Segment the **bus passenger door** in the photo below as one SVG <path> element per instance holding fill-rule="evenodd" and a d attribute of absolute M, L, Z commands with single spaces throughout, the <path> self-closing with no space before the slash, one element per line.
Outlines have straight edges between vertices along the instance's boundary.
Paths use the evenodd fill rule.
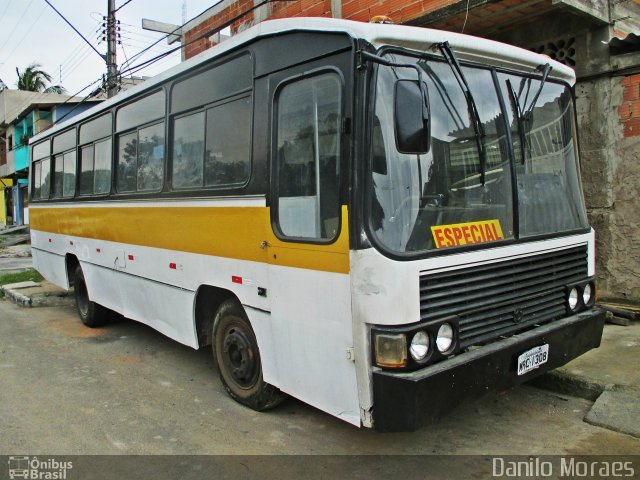
<path fill-rule="evenodd" d="M 352 357 L 353 338 L 349 273 L 349 249 L 346 206 L 341 194 L 341 183 L 346 181 L 343 166 L 348 155 L 348 145 L 343 139 L 342 127 L 348 103 L 345 99 L 345 76 L 347 55 L 336 55 L 321 62 L 326 67 L 309 65 L 272 74 L 269 78 L 269 90 L 272 102 L 271 129 L 271 176 L 270 207 L 273 231 L 268 250 L 272 329 L 281 390 L 353 424 L 360 425 L 360 412 L 355 367 Z"/>

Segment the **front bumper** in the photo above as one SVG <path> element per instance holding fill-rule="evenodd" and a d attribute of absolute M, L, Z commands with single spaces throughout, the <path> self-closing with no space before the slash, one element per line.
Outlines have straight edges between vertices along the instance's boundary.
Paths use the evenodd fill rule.
<path fill-rule="evenodd" d="M 407 373 L 386 371 L 377 368 L 373 370 L 374 426 L 379 431 L 413 431 L 422 425 L 434 422 L 465 399 L 478 396 L 490 389 L 505 389 L 532 379 L 548 371 L 563 365 L 591 349 L 600 346 L 606 313 L 596 307 L 576 315 L 550 323 L 456 356 L 452 358 L 417 371 Z M 516 363 L 519 355 L 531 348 L 549 343 L 549 357 L 547 362 L 538 368 L 518 377 Z"/>

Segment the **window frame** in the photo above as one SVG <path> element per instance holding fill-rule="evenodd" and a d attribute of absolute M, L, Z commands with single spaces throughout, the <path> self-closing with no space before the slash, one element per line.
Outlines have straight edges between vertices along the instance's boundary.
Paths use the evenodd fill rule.
<path fill-rule="evenodd" d="M 112 179 L 114 194 L 119 196 L 126 195 L 156 195 L 160 193 L 165 189 L 167 173 L 167 151 L 166 116 L 127 130 L 120 131 L 114 134 L 114 143 L 116 148 L 112 148 Z M 161 177 L 162 181 L 159 189 L 147 190 L 138 190 L 138 168 L 140 135 L 140 131 L 158 125 L 162 125 L 163 135 L 163 157 L 162 162 L 163 168 Z M 120 145 L 121 137 L 132 134 L 135 133 L 137 138 L 136 149 L 136 184 L 134 190 L 120 191 L 118 187 L 119 176 L 118 173 L 120 162 Z"/>
<path fill-rule="evenodd" d="M 72 199 L 77 196 L 78 184 L 78 147 L 77 147 L 62 151 L 51 155 L 53 175 L 52 187 L 49 198 L 58 201 Z M 75 156 L 75 167 L 73 170 L 74 177 L 73 188 L 73 193 L 70 195 L 64 195 L 65 189 L 65 157 L 73 153 Z M 60 161 L 62 168 L 62 177 L 61 192 L 58 194 L 56 187 L 56 180 L 57 168 Z"/>
<path fill-rule="evenodd" d="M 346 106 L 347 96 L 345 76 L 341 68 L 331 65 L 325 65 L 288 76 L 277 83 L 271 97 L 271 112 L 270 116 L 271 128 L 270 136 L 271 140 L 270 152 L 271 156 L 271 183 L 270 190 L 271 200 L 270 205 L 272 230 L 278 239 L 289 243 L 328 245 L 335 243 L 340 238 L 342 231 L 343 213 L 342 215 L 343 199 L 342 192 L 344 185 L 344 164 L 349 160 L 344 149 L 346 141 L 343 123 L 346 117 Z M 283 90 L 288 86 L 301 81 L 320 76 L 326 74 L 333 74 L 338 81 L 340 97 L 339 128 L 338 134 L 339 140 L 337 165 L 338 219 L 337 229 L 333 237 L 325 239 L 321 237 L 303 237 L 286 235 L 280 228 L 279 195 L 280 191 L 279 178 L 278 151 L 279 101 Z"/>
<path fill-rule="evenodd" d="M 170 191 L 178 193 L 191 192 L 209 192 L 233 190 L 240 190 L 246 188 L 251 180 L 253 172 L 254 117 L 255 109 L 253 89 L 249 89 L 210 103 L 197 108 L 170 115 L 170 127 L 169 152 L 167 177 Z M 248 173 L 246 178 L 241 182 L 208 186 L 205 184 L 206 172 L 206 157 L 208 112 L 220 107 L 244 99 L 249 99 L 249 115 L 248 124 L 249 128 L 248 137 L 248 157 L 247 161 L 248 167 Z M 202 185 L 195 187 L 177 188 L 173 185 L 174 163 L 175 129 L 175 121 L 203 112 L 204 116 L 202 168 Z"/>
<path fill-rule="evenodd" d="M 406 253 L 396 252 L 386 247 L 377 238 L 371 224 L 371 207 L 372 183 L 371 178 L 372 166 L 370 162 L 372 139 L 374 108 L 377 92 L 376 85 L 378 73 L 378 65 L 373 65 L 362 93 L 363 101 L 367 106 L 365 116 L 366 134 L 364 138 L 365 159 L 363 167 L 363 183 L 360 196 L 363 207 L 363 214 L 359 221 L 361 226 L 366 234 L 367 241 L 378 251 L 386 257 L 398 261 L 410 261 L 484 250 L 498 246 L 509 246 L 573 235 L 588 233 L 591 227 L 580 228 L 568 231 L 547 233 L 529 237 L 521 237 L 519 230 L 519 213 L 518 198 L 514 189 L 513 201 L 513 214 L 514 238 L 502 241 L 498 244 L 489 243 L 460 246 Z M 524 78 L 538 79 L 539 75 L 535 73 L 526 73 L 513 68 L 491 65 L 468 60 L 460 60 L 460 65 L 464 67 L 476 68 L 493 72 L 494 82 L 502 111 L 506 112 L 508 107 L 504 102 L 504 95 L 497 77 L 498 73 L 514 74 Z M 376 55 L 383 56 L 388 53 L 396 53 L 430 61 L 447 62 L 441 56 L 408 48 L 397 46 L 385 45 L 377 50 Z M 515 159 L 511 137 L 511 131 L 507 123 L 507 114 L 503 119 L 506 134 L 509 136 L 510 161 L 512 165 L 512 189 L 516 188 Z M 558 78 L 548 78 L 546 81 L 566 86 L 571 95 L 574 108 L 574 117 L 572 121 L 576 122 L 577 111 L 575 107 L 576 101 L 574 88 L 566 81 Z M 581 164 L 579 147 L 577 153 L 577 166 Z M 575 140 L 579 145 L 579 132 L 576 132 Z"/>
<path fill-rule="evenodd" d="M 109 196 L 113 190 L 114 172 L 113 135 L 109 135 L 104 137 L 103 137 L 78 146 L 77 169 L 77 190 L 75 196 L 80 198 L 99 197 L 97 198 Z M 95 193 L 95 163 L 96 145 L 100 144 L 109 141 L 111 150 L 110 159 L 110 174 L 109 189 L 107 192 Z M 92 170 L 93 174 L 92 179 L 92 193 L 81 193 L 81 182 L 83 158 L 82 151 L 91 146 L 93 150 L 92 161 Z"/>

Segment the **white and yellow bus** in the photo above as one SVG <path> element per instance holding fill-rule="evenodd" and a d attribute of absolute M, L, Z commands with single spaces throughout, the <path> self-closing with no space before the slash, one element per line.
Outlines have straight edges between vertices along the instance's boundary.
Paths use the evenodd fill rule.
<path fill-rule="evenodd" d="M 211 345 L 222 382 L 232 398 L 258 411 L 277 405 L 286 393 L 355 425 L 388 430 L 411 430 L 439 417 L 466 397 L 526 381 L 599 345 L 605 316 L 594 305 L 594 233 L 587 223 L 579 173 L 571 69 L 539 54 L 479 38 L 413 27 L 313 18 L 266 21 L 32 139 L 31 190 L 31 226 L 34 265 L 47 279 L 67 289 L 74 285 L 80 319 L 91 328 L 103 323 L 112 309 L 195 349 Z"/>

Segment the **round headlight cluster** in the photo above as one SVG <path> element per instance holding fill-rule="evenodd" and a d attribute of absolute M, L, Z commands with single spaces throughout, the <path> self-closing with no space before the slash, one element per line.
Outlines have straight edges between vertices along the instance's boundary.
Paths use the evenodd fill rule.
<path fill-rule="evenodd" d="M 592 305 L 594 300 L 595 292 L 594 286 L 592 282 L 589 282 L 582 285 L 578 285 L 568 288 L 566 300 L 568 309 L 573 313 L 577 313 L 583 309 Z"/>
<path fill-rule="evenodd" d="M 592 292 L 593 294 L 592 288 L 590 284 L 586 284 L 583 290 L 582 298 L 583 300 L 583 304 L 588 306 L 592 298 Z"/>
<path fill-rule="evenodd" d="M 413 337 L 410 346 L 409 350 L 412 357 L 415 361 L 421 361 L 425 359 L 429 353 L 429 336 L 426 331 L 420 330 Z"/>
<path fill-rule="evenodd" d="M 573 287 L 569 292 L 569 294 L 567 298 L 569 308 L 572 310 L 576 309 L 579 303 L 579 293 L 577 287 Z"/>
<path fill-rule="evenodd" d="M 442 353 L 447 352 L 451 347 L 453 343 L 454 337 L 454 330 L 452 326 L 448 323 L 443 323 L 440 327 L 437 333 L 436 344 L 438 350 Z"/>

